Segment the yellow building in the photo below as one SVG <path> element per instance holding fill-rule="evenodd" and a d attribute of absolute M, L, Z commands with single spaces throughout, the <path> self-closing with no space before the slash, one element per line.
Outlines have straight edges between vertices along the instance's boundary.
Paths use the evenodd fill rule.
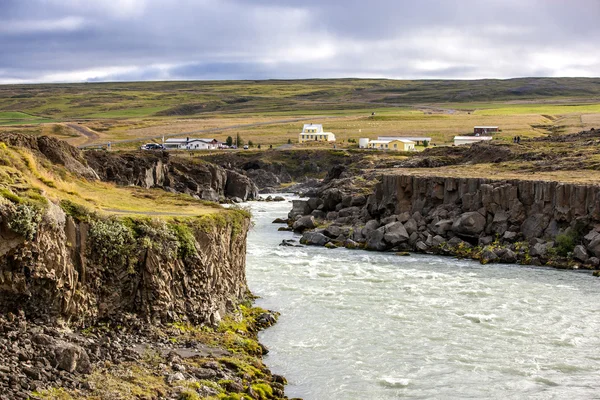
<path fill-rule="evenodd" d="M 299 135 L 299 143 L 302 143 L 312 141 L 324 141 L 333 142 L 336 140 L 334 134 L 330 132 L 323 132 L 323 128 L 321 124 L 304 124 L 303 131 Z"/>
<path fill-rule="evenodd" d="M 369 141 L 367 147 L 371 149 L 383 150 L 400 151 L 415 151 L 415 142 L 410 140 L 402 139 L 398 139 L 396 140 L 375 140 Z"/>

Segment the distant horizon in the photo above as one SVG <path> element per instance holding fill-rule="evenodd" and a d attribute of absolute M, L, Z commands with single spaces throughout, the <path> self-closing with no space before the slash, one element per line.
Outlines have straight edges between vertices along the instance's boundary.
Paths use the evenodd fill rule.
<path fill-rule="evenodd" d="M 350 77 L 328 78 L 272 78 L 250 79 L 167 79 L 129 80 L 113 80 L 101 81 L 97 80 L 89 81 L 64 81 L 32 82 L 10 83 L 4 83 L 0 81 L 0 86 L 46 85 L 75 84 L 103 84 L 126 83 L 150 83 L 173 82 L 250 82 L 254 81 L 259 82 L 314 81 L 356 80 L 369 81 L 446 81 L 466 82 L 483 81 L 509 81 L 514 80 L 537 79 L 600 79 L 600 76 L 524 76 L 520 77 L 500 78 L 417 78 L 413 79 L 397 78 L 364 78 Z"/>

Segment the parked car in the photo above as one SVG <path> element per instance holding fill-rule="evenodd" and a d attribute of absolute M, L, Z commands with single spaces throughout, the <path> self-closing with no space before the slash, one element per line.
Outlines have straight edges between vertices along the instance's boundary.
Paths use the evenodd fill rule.
<path fill-rule="evenodd" d="M 154 143 L 148 143 L 146 144 L 141 146 L 140 149 L 143 150 L 164 150 L 164 146 L 162 144 Z"/>
<path fill-rule="evenodd" d="M 249 146 L 248 145 L 244 145 L 243 148 L 244 150 L 248 150 L 249 148 Z"/>

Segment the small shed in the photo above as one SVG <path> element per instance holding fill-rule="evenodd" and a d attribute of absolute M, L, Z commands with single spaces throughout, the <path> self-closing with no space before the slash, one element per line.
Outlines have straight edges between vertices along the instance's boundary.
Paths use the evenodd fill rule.
<path fill-rule="evenodd" d="M 489 133 L 495 133 L 499 131 L 499 127 L 497 126 L 475 126 L 474 129 L 474 134 L 477 135 L 485 135 Z"/>

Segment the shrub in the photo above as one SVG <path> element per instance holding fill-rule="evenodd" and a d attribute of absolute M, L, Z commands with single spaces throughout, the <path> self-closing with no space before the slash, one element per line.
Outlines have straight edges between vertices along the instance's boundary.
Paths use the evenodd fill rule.
<path fill-rule="evenodd" d="M 423 147 L 427 148 L 429 144 L 430 143 L 426 140 L 424 140 L 423 143 Z"/>
<path fill-rule="evenodd" d="M 90 258 L 98 262 L 102 265 L 127 266 L 131 274 L 137 248 L 136 242 L 132 230 L 116 220 L 100 220 L 92 223 L 89 232 L 90 250 Z"/>
<path fill-rule="evenodd" d="M 574 248 L 579 240 L 578 234 L 573 230 L 568 230 L 566 233 L 560 234 L 555 237 L 555 243 L 556 253 L 561 256 L 566 257 L 573 252 Z"/>
<path fill-rule="evenodd" d="M 19 234 L 29 240 L 33 240 L 38 230 L 39 224 L 42 218 L 41 210 L 31 205 L 25 204 L 18 204 L 13 210 L 8 221 L 8 227 L 14 232 Z"/>

